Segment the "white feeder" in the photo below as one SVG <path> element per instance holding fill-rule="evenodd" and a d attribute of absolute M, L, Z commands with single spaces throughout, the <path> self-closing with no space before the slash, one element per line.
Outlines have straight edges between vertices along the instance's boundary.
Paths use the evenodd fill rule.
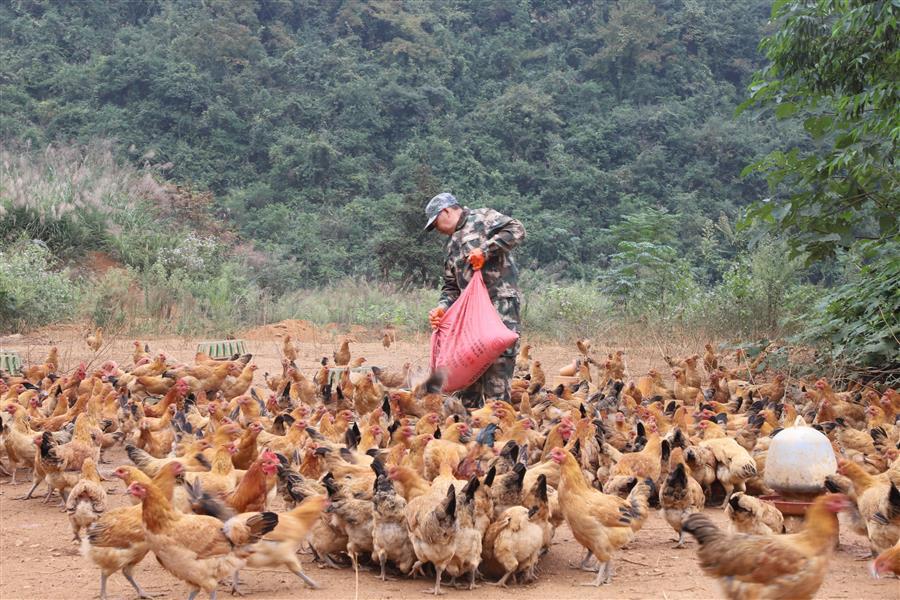
<path fill-rule="evenodd" d="M 816 429 L 809 427 L 798 416 L 798 425 L 782 430 L 772 439 L 767 455 L 764 479 L 765 484 L 783 496 L 816 495 L 823 492 L 825 477 L 836 473 L 837 465 L 832 446 L 828 438 Z"/>

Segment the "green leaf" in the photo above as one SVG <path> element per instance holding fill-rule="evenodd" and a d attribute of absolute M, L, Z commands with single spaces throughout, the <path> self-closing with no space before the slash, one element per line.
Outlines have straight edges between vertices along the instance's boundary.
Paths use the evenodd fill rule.
<path fill-rule="evenodd" d="M 820 139 L 824 134 L 832 128 L 833 122 L 833 117 L 826 115 L 824 116 L 812 116 L 804 120 L 804 129 L 808 132 L 816 139 Z"/>
<path fill-rule="evenodd" d="M 778 104 L 775 109 L 775 114 L 778 119 L 784 119 L 789 117 L 793 115 L 797 112 L 798 108 L 795 103 L 789 102 Z"/>

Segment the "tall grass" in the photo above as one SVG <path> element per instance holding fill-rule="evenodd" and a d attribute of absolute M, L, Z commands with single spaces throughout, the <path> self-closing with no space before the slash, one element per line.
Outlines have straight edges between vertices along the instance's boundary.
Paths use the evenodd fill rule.
<path fill-rule="evenodd" d="M 269 270 L 286 268 L 255 248 L 238 246 L 210 217 L 211 196 L 158 183 L 151 167 L 140 169 L 115 161 L 110 143 L 96 143 L 85 147 L 7 148 L 0 150 L 0 328 L 23 329 L 63 320 L 88 320 L 113 330 L 147 334 L 237 334 L 241 329 L 286 319 L 303 319 L 319 325 L 378 327 L 391 325 L 413 332 L 428 332 L 426 313 L 437 304 L 437 289 L 402 289 L 392 284 L 343 279 L 324 287 L 286 292 L 276 297 L 259 283 L 276 279 Z M 522 324 L 525 335 L 561 342 L 580 337 L 625 339 L 660 348 L 676 338 L 694 344 L 709 338 L 778 337 L 812 292 L 798 284 L 799 264 L 783 259 L 784 249 L 776 244 L 765 244 L 734 259 L 720 283 L 702 287 L 684 260 L 676 270 L 664 260 L 649 261 L 620 252 L 618 260 L 634 261 L 640 268 L 624 264 L 599 281 L 560 282 L 541 272 L 523 272 Z M 99 274 L 87 273 L 82 264 L 88 251 L 106 252 L 118 266 Z"/>

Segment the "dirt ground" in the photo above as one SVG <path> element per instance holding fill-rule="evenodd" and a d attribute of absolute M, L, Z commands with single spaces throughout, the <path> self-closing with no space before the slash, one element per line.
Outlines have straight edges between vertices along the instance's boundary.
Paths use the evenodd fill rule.
<path fill-rule="evenodd" d="M 674 532 L 655 511 L 630 547 L 615 554 L 616 575 L 612 584 L 598 589 L 580 587 L 593 579 L 593 574 L 570 569 L 567 564 L 580 561 L 583 551 L 565 526 L 558 531 L 550 553 L 541 560 L 538 583 L 501 589 L 484 585 L 474 592 L 446 589 L 448 598 L 633 598 L 694 599 L 723 597 L 714 581 L 704 576 L 697 566 L 693 540 L 686 549 L 671 549 Z M 27 481 L 12 487 L 4 477 L 0 484 L 0 599 L 50 599 L 83 600 L 98 597 L 99 571 L 77 553 L 67 519 L 55 503 L 43 504 L 41 500 L 15 501 L 31 487 L 25 469 L 19 472 L 19 479 Z M 360 571 L 357 581 L 352 570 L 318 569 L 307 555 L 303 559 L 305 570 L 322 588 L 311 591 L 288 572 L 247 570 L 242 573 L 243 590 L 248 598 L 420 598 L 429 581 L 405 579 L 381 582 L 372 571 Z M 841 543 L 817 598 L 854 599 L 877 599 L 900 598 L 900 580 L 873 580 L 868 573 L 868 562 L 858 559 L 866 551 L 865 539 L 842 530 Z M 18 350 L 27 361 L 42 359 L 50 345 L 59 345 L 63 370 L 92 357 L 81 339 L 82 331 L 74 328 L 0 340 L 4 350 Z M 405 360 L 424 370 L 428 363 L 428 347 L 426 338 L 401 340 L 387 351 L 378 343 L 357 334 L 361 343 L 353 345 L 353 352 L 367 357 L 370 364 L 397 369 Z M 149 592 L 161 598 L 187 597 L 188 587 L 167 573 L 149 556 L 135 570 L 135 579 Z M 279 370 L 279 341 L 251 335 L 247 344 L 262 372 Z M 335 346 L 335 332 L 326 332 L 298 345 L 302 354 L 298 362 L 313 369 L 317 360 L 330 353 Z M 198 340 L 171 338 L 150 341 L 151 349 L 184 361 L 191 360 Z M 543 361 L 549 375 L 574 356 L 574 349 L 540 345 L 534 355 Z M 663 368 L 662 358 L 651 349 L 628 348 L 629 370 L 640 374 L 650 367 Z M 130 365 L 131 339 L 108 342 L 91 362 L 95 365 L 110 358 Z M 110 599 L 137 597 L 120 573 L 109 578 L 108 591 Z M 112 508 L 127 503 L 119 480 L 107 482 Z M 113 449 L 103 470 L 110 473 L 116 465 L 128 462 L 121 447 Z M 722 510 L 707 508 L 706 512 L 719 524 L 726 522 Z M 274 509 L 281 510 L 280 498 Z"/>

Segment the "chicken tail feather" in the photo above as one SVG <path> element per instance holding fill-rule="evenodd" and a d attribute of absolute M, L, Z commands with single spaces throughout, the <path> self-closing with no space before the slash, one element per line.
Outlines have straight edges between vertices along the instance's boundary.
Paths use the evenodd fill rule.
<path fill-rule="evenodd" d="M 682 524 L 682 530 L 687 532 L 697 539 L 701 546 L 702 546 L 721 538 L 723 534 L 719 528 L 705 515 L 701 513 L 696 513 L 689 516 Z"/>

